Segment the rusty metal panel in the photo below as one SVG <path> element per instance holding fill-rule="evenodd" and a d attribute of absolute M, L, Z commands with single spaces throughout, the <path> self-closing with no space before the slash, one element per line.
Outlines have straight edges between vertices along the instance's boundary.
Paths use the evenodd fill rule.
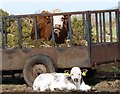
<path fill-rule="evenodd" d="M 58 68 L 70 68 L 74 66 L 85 67 L 90 68 L 91 66 L 90 60 L 90 56 L 89 52 L 88 47 L 72 47 L 68 48 L 47 48 L 37 49 L 33 49 L 29 54 L 31 55 L 28 57 L 38 54 L 43 54 L 47 55 L 52 58 L 55 64 Z"/>
<path fill-rule="evenodd" d="M 16 70 L 23 69 L 23 68 L 25 61 L 27 58 L 28 51 L 27 50 L 23 51 L 25 50 L 15 49 L 7 49 L 3 50 L 0 51 L 2 51 L 1 55 L 2 53 L 2 70 Z M 1 71 L 1 67 L 0 69 Z"/>
<path fill-rule="evenodd" d="M 57 65 L 62 68 L 70 68 L 76 66 L 83 67 L 87 67 L 88 68 L 89 67 L 90 69 L 91 65 L 89 56 L 88 47 L 72 47 L 70 48 L 64 49 L 60 48 L 56 49 L 58 50 L 58 56 Z"/>
<path fill-rule="evenodd" d="M 104 63 L 107 62 L 114 61 L 118 59 L 118 43 L 105 43 L 107 44 L 103 43 L 105 44 L 100 44 L 96 45 L 98 44 L 92 46 L 92 62 L 98 64 Z"/>
<path fill-rule="evenodd" d="M 19 70 L 23 69 L 24 65 L 25 65 L 25 61 L 32 56 L 40 54 L 44 54 L 47 55 L 52 58 L 54 62 L 53 63 L 59 68 L 70 68 L 74 66 L 85 67 L 90 68 L 91 66 L 90 60 L 89 56 L 88 47 L 72 47 L 70 48 L 49 48 L 37 49 L 39 48 L 33 49 L 8 49 L 0 50 L 1 52 L 2 50 L 2 67 L 0 67 L 0 70 Z"/>

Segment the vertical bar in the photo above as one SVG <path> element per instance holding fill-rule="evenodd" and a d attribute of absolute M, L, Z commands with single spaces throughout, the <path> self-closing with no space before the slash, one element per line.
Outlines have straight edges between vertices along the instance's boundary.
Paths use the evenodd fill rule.
<path fill-rule="evenodd" d="M 2 28 L 1 32 L 2 36 L 2 49 L 5 49 L 4 38 L 4 18 L 2 18 Z"/>
<path fill-rule="evenodd" d="M 35 39 L 36 47 L 38 47 L 38 38 L 37 25 L 37 17 L 35 15 L 34 20 L 34 25 L 35 35 Z"/>
<path fill-rule="evenodd" d="M 71 21 L 71 16 L 69 14 L 68 19 L 68 23 L 69 29 L 70 41 L 70 47 L 72 47 L 72 34 Z"/>
<path fill-rule="evenodd" d="M 86 26 L 88 37 L 88 45 L 89 51 L 88 49 L 89 53 L 89 55 L 91 66 L 92 64 L 92 33 L 91 20 L 91 16 L 90 12 L 87 12 L 86 15 Z"/>
<path fill-rule="evenodd" d="M 19 48 L 22 48 L 22 21 L 20 17 L 18 17 L 18 42 Z"/>
<path fill-rule="evenodd" d="M 120 10 L 119 8 L 118 18 L 119 17 L 118 24 L 119 28 L 118 26 L 118 35 L 119 45 L 120 47 Z M 119 3 L 120 5 L 120 2 Z"/>
<path fill-rule="evenodd" d="M 51 20 L 51 26 L 52 38 L 52 47 L 55 47 L 55 42 L 54 31 L 53 24 L 54 24 L 53 20 L 54 20 L 52 15 Z"/>
<path fill-rule="evenodd" d="M 117 35 L 118 39 L 118 60 L 120 61 L 120 0 L 118 3 L 118 8 L 119 10 L 117 11 L 118 15 L 118 31 L 117 33 L 118 37 Z"/>
<path fill-rule="evenodd" d="M 101 13 L 99 13 L 99 17 L 100 27 L 100 40 L 102 43 L 102 18 Z"/>
<path fill-rule="evenodd" d="M 105 13 L 103 11 L 103 28 L 104 38 L 104 42 L 106 42 L 106 27 L 105 29 L 106 26 L 105 21 L 106 23 L 105 18 Z"/>
<path fill-rule="evenodd" d="M 7 27 L 6 22 L 7 18 L 5 16 L 3 20 L 4 24 L 3 23 L 4 27 L 3 25 L 4 29 L 4 33 L 5 43 L 4 41 L 6 47 L 8 43 L 7 36 Z"/>
<path fill-rule="evenodd" d="M 99 43 L 99 39 L 98 28 L 98 18 L 97 13 L 95 13 L 95 17 L 96 25 L 96 33 L 97 41 L 96 39 L 97 43 Z"/>
<path fill-rule="evenodd" d="M 110 42 L 114 41 L 113 40 L 112 37 L 112 23 L 111 12 L 109 12 L 109 22 L 110 34 Z"/>
<path fill-rule="evenodd" d="M 115 12 L 116 22 L 116 31 L 117 43 L 119 41 L 118 39 L 119 37 L 119 33 L 118 35 L 119 29 L 119 15 L 117 11 Z"/>
<path fill-rule="evenodd" d="M 86 35 L 85 28 L 85 14 L 82 14 L 82 18 L 83 28 L 84 38 L 84 40 Z"/>

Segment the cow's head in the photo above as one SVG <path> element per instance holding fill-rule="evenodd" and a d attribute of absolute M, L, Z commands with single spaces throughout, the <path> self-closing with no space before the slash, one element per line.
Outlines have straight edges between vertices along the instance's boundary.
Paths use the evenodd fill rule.
<path fill-rule="evenodd" d="M 53 25 L 54 31 L 58 36 L 59 38 L 59 33 L 60 33 L 64 26 L 65 25 L 66 15 L 55 15 L 57 16 L 53 16 Z M 62 11 L 58 9 L 56 9 L 51 12 L 53 13 L 61 13 Z"/>

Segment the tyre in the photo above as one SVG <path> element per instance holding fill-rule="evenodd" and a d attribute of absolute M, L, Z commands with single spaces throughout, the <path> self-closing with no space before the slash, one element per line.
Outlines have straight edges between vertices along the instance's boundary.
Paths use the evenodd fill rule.
<path fill-rule="evenodd" d="M 26 60 L 24 67 L 23 72 L 24 79 L 27 84 L 27 85 L 32 86 L 34 79 L 39 75 L 43 73 L 48 73 L 55 72 L 55 68 L 53 64 L 53 62 L 51 58 L 45 55 L 36 55 L 34 56 L 33 56 Z"/>

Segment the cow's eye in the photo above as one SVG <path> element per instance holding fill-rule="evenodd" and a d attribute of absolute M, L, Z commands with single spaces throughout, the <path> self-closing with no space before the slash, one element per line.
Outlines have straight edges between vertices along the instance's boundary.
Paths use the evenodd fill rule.
<path fill-rule="evenodd" d="M 77 74 L 80 75 L 80 74 L 81 73 Z"/>
<path fill-rule="evenodd" d="M 70 75 L 73 76 L 73 74 Z"/>

